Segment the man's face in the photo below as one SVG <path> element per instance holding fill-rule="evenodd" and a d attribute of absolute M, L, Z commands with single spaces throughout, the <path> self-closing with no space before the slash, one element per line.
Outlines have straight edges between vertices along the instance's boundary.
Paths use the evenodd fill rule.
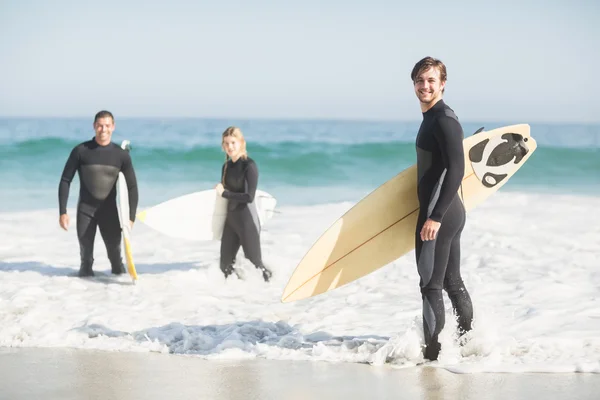
<path fill-rule="evenodd" d="M 415 92 L 420 102 L 424 104 L 429 104 L 436 100 L 440 99 L 442 96 L 442 92 L 445 86 L 445 80 L 443 83 L 440 78 L 440 73 L 438 69 L 431 67 L 420 74 L 416 79 L 414 84 Z"/>
<path fill-rule="evenodd" d="M 96 140 L 99 144 L 104 145 L 110 143 L 111 137 L 114 130 L 114 122 L 111 117 L 104 117 L 102 118 L 98 118 L 94 124 L 94 127 Z"/>

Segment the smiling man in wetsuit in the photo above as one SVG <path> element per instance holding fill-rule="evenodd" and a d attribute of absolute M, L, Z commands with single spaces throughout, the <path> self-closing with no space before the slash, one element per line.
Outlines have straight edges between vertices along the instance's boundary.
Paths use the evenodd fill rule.
<path fill-rule="evenodd" d="M 445 65 L 439 60 L 427 57 L 417 62 L 413 69 L 411 75 L 416 95 L 419 100 L 423 117 L 416 140 L 418 183 L 418 196 L 420 207 L 415 235 L 415 249 L 417 266 L 423 303 L 423 323 L 425 344 L 424 359 L 437 360 L 441 347 L 437 337 L 445 325 L 444 303 L 442 289 L 447 292 L 458 320 L 458 329 L 461 336 L 471 329 L 473 312 L 471 300 L 461 277 L 460 268 L 460 238 L 466 219 L 465 209 L 458 193 L 464 174 L 463 130 L 454 112 L 442 99 L 447 77 Z"/>
<path fill-rule="evenodd" d="M 121 257 L 121 230 L 116 201 L 116 184 L 120 171 L 125 176 L 129 195 L 129 217 L 131 226 L 135 218 L 138 201 L 138 193 L 135 173 L 129 153 L 111 141 L 112 134 L 115 128 L 114 117 L 109 111 L 100 111 L 95 115 L 94 123 L 95 137 L 74 147 L 70 154 L 63 171 L 58 189 L 59 205 L 59 225 L 67 231 L 69 224 L 69 216 L 66 211 L 70 185 L 77 171 L 80 179 L 80 189 L 77 207 L 77 232 L 80 249 L 81 263 L 79 273 L 80 277 L 95 276 L 92 267 L 94 260 L 93 255 L 96 230 L 99 229 L 105 244 L 112 273 L 118 275 L 126 272 Z"/>

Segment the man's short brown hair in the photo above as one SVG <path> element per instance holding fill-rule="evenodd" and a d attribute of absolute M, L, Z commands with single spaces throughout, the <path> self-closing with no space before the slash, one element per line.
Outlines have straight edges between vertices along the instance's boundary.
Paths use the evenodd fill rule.
<path fill-rule="evenodd" d="M 100 111 L 95 115 L 94 121 L 94 125 L 96 123 L 98 119 L 104 118 L 106 117 L 110 117 L 114 124 L 114 117 L 112 113 L 108 111 L 104 110 Z"/>
<path fill-rule="evenodd" d="M 431 68 L 437 68 L 440 74 L 440 81 L 445 82 L 447 78 L 446 66 L 444 64 L 441 60 L 430 57 L 425 57 L 416 63 L 411 73 L 411 78 L 414 84 L 418 76 Z"/>

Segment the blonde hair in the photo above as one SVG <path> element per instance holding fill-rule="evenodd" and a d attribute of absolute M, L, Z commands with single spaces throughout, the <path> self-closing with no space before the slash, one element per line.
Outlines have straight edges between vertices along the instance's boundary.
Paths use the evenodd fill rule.
<path fill-rule="evenodd" d="M 240 128 L 233 126 L 229 126 L 222 134 L 222 142 L 221 144 L 223 149 L 225 137 L 232 137 L 236 138 L 241 141 L 240 154 L 240 159 L 247 160 L 248 156 L 246 148 L 246 142 L 243 134 Z M 230 159 L 226 152 L 226 156 L 224 169 L 222 183 L 224 186 L 227 167 L 227 161 Z"/>

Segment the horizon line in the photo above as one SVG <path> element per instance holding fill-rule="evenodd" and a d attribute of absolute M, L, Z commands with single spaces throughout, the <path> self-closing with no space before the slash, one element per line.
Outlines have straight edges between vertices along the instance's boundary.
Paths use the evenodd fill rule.
<path fill-rule="evenodd" d="M 179 116 L 157 115 L 122 115 L 118 117 L 116 115 L 114 120 L 133 120 L 138 119 L 157 120 L 233 120 L 262 121 L 317 122 L 336 122 L 391 123 L 421 123 L 421 119 L 384 118 L 366 117 L 317 117 L 299 116 L 291 117 L 241 116 Z M 600 120 L 594 121 L 554 120 L 537 120 L 508 122 L 506 119 L 477 119 L 463 118 L 458 120 L 462 123 L 474 124 L 479 123 L 497 123 L 513 125 L 518 124 L 576 125 L 600 125 Z M 74 120 L 93 119 L 94 113 L 90 116 L 72 115 L 0 115 L 0 119 L 70 119 Z"/>

